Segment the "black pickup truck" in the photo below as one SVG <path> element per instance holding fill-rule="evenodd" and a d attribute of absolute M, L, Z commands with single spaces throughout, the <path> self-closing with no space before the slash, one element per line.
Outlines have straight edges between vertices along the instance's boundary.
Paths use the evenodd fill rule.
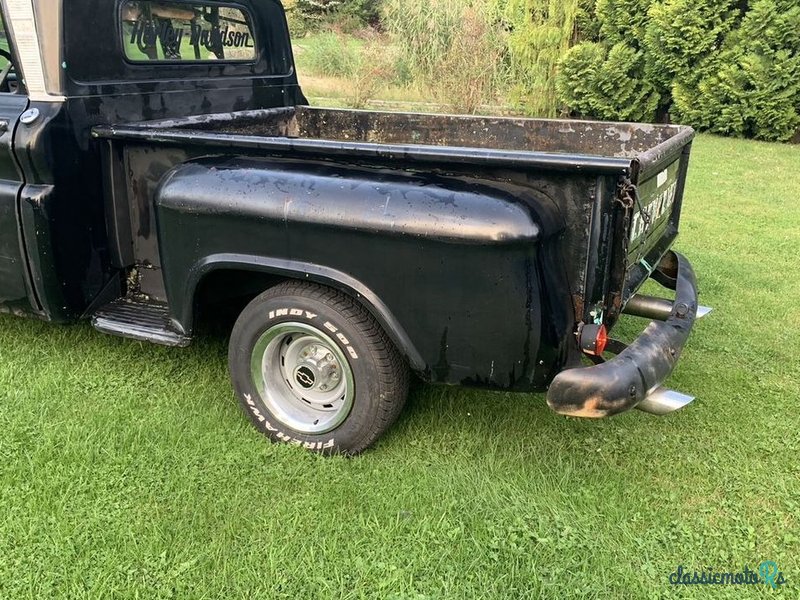
<path fill-rule="evenodd" d="M 199 319 L 214 318 L 222 308 L 241 308 L 230 336 L 229 364 L 234 390 L 254 425 L 271 437 L 321 452 L 360 453 L 391 425 L 404 404 L 410 371 L 429 382 L 528 392 L 547 390 L 548 406 L 562 415 L 603 418 L 635 407 L 663 415 L 688 403 L 692 398 L 663 388 L 696 319 L 707 310 L 698 306 L 695 276 L 687 259 L 669 249 L 676 240 L 693 130 L 680 126 L 330 110 L 309 107 L 297 81 L 284 9 L 274 0 L 3 0 L 0 45 L 0 308 L 5 312 L 57 322 L 87 319 L 101 332 L 175 346 L 189 345 Z M 629 348 L 608 335 L 624 312 L 653 320 Z M 675 291 L 674 301 L 636 294 L 648 277 Z"/>

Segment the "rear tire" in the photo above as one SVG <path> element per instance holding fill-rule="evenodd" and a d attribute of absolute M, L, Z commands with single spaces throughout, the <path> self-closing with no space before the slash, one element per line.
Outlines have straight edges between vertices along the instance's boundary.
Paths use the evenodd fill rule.
<path fill-rule="evenodd" d="M 313 283 L 292 281 L 273 287 L 253 300 L 240 315 L 232 332 L 229 349 L 229 367 L 233 386 L 243 408 L 258 429 L 275 441 L 291 443 L 319 453 L 358 454 L 369 446 L 393 424 L 402 409 L 408 392 L 408 369 L 402 357 L 383 330 L 363 307 L 341 292 Z"/>

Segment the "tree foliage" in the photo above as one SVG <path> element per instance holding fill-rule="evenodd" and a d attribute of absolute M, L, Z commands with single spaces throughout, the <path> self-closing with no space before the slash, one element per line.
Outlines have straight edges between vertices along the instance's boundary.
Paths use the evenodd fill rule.
<path fill-rule="evenodd" d="M 424 85 L 436 99 L 457 109 L 471 111 L 501 95 L 523 112 L 537 116 L 571 115 L 614 120 L 675 121 L 718 133 L 769 140 L 787 140 L 800 128 L 800 0 L 284 0 L 295 30 L 330 28 L 340 31 L 372 25 L 390 36 L 395 81 Z"/>
<path fill-rule="evenodd" d="M 796 0 L 680 0 L 597 0 L 596 13 L 599 23 L 599 32 L 595 40 L 579 43 L 567 52 L 561 62 L 557 83 L 559 99 L 574 114 L 599 118 L 652 120 L 665 117 L 718 133 L 769 140 L 790 139 L 800 125 L 800 7 Z"/>
<path fill-rule="evenodd" d="M 744 17 L 740 27 L 730 33 L 721 52 L 707 57 L 699 65 L 699 76 L 676 82 L 673 87 L 674 113 L 677 119 L 717 133 L 769 140 L 786 140 L 792 137 L 800 125 L 800 7 L 791 2 L 776 0 L 757 0 Z"/>
<path fill-rule="evenodd" d="M 596 17 L 599 24 L 599 37 L 609 45 L 624 43 L 638 50 L 644 37 L 645 31 L 648 21 L 648 11 L 654 0 L 596 0 Z"/>
<path fill-rule="evenodd" d="M 727 35 L 737 24 L 741 15 L 737 8 L 737 0 L 668 0 L 653 4 L 648 14 L 649 21 L 642 35 L 647 56 L 647 79 L 668 93 L 674 82 L 687 83 L 697 80 L 703 76 L 703 69 L 714 70 L 720 57 L 720 51 Z"/>
<path fill-rule="evenodd" d="M 290 17 L 290 23 L 295 31 L 301 33 L 310 30 L 316 30 L 325 24 L 335 23 L 350 28 L 379 25 L 382 0 L 284 0 L 284 5 Z"/>
<path fill-rule="evenodd" d="M 621 42 L 609 48 L 599 43 L 588 42 L 576 46 L 562 62 L 561 76 L 558 80 L 558 92 L 561 98 L 578 113 L 601 119 L 633 121 L 650 120 L 658 107 L 659 94 L 643 77 L 644 66 L 641 52 Z"/>
<path fill-rule="evenodd" d="M 580 11 L 579 0 L 493 0 L 494 11 L 507 33 L 507 63 L 511 97 L 526 113 L 542 116 L 555 116 L 557 107 L 556 76 L 559 61 L 574 41 L 575 30 Z"/>

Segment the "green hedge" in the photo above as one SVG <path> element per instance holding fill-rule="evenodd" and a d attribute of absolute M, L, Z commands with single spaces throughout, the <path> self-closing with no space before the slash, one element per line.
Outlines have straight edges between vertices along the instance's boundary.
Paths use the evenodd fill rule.
<path fill-rule="evenodd" d="M 677 119 L 717 133 L 769 140 L 788 140 L 800 126 L 800 7 L 793 2 L 774 0 L 757 0 L 752 5 L 739 26 L 729 34 L 721 51 L 709 56 L 698 65 L 701 76 L 675 82 L 673 87 L 674 113 Z"/>
<path fill-rule="evenodd" d="M 672 120 L 721 134 L 768 140 L 789 140 L 800 127 L 800 8 L 796 0 L 755 0 L 749 3 L 738 0 L 597 0 L 595 11 L 600 24 L 597 40 L 578 43 L 561 60 L 557 83 L 559 99 L 572 114 L 596 118 L 626 120 Z"/>
<path fill-rule="evenodd" d="M 608 120 L 644 121 L 651 120 L 658 107 L 660 94 L 644 79 L 644 64 L 641 52 L 621 42 L 608 49 L 604 44 L 588 42 L 574 47 L 562 62 L 561 75 L 557 80 L 557 90 L 560 98 L 575 111 L 581 115 Z"/>
<path fill-rule="evenodd" d="M 596 0 L 596 17 L 599 24 L 599 37 L 609 45 L 624 43 L 639 50 L 641 40 L 643 40 L 648 20 L 648 12 L 653 0 Z"/>

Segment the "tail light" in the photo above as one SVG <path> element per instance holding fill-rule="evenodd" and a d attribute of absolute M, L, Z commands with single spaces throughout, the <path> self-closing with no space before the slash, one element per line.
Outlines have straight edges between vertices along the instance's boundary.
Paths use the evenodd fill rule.
<path fill-rule="evenodd" d="M 605 351 L 608 341 L 608 333 L 605 325 L 587 324 L 581 328 L 580 335 L 580 345 L 584 353 L 594 356 L 601 356 Z"/>

